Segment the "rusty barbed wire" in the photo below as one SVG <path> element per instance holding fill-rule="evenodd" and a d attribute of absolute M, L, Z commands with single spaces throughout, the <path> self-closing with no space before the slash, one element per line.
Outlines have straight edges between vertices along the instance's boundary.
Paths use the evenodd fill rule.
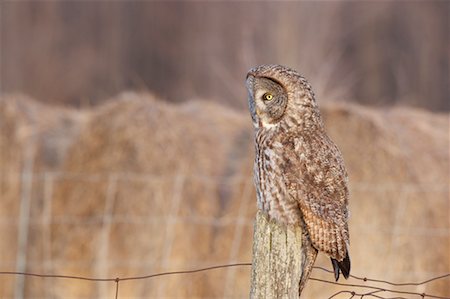
<path fill-rule="evenodd" d="M 373 279 L 368 278 L 364 277 L 360 277 L 350 274 L 350 277 L 354 278 L 354 279 L 372 282 L 383 283 L 388 284 L 394 286 L 416 286 L 426 284 L 430 282 L 448 277 L 450 277 L 450 273 L 439 276 L 435 277 L 434 277 L 430 279 L 420 282 L 396 283 L 395 283 L 383 280 Z M 325 268 L 317 266 L 315 266 L 314 269 L 318 269 L 329 273 L 334 273 L 334 272 Z"/>
<path fill-rule="evenodd" d="M 253 264 L 248 263 L 238 263 L 217 265 L 190 270 L 173 271 L 163 272 L 141 276 L 137 276 L 109 278 L 104 278 L 77 276 L 69 275 L 32 273 L 28 272 L 0 271 L 0 275 L 20 275 L 32 277 L 46 278 L 69 279 L 90 281 L 99 282 L 115 282 L 115 299 L 119 299 L 119 283 L 124 281 L 150 279 L 163 276 L 189 274 L 225 268 L 245 266 L 250 266 Z M 341 294 L 349 294 L 348 299 L 357 298 L 366 298 L 395 299 L 411 299 L 404 297 L 382 297 L 379 293 L 386 293 L 419 296 L 413 298 L 423 298 L 450 299 L 450 297 L 445 297 L 431 294 L 408 291 L 403 291 L 385 288 L 380 287 L 368 284 L 359 284 L 343 283 L 311 277 L 308 280 L 335 285 L 351 288 L 361 288 L 370 289 L 370 291 L 364 292 L 358 292 L 350 290 L 340 290 L 326 299 L 331 299 Z M 437 276 L 421 282 L 415 282 L 397 283 L 384 280 L 375 279 L 350 275 L 351 278 L 368 283 L 379 283 L 397 287 L 426 285 L 431 282 L 447 278 L 450 278 L 450 273 Z M 314 269 L 330 273 L 334 272 L 322 267 L 315 266 Z"/>

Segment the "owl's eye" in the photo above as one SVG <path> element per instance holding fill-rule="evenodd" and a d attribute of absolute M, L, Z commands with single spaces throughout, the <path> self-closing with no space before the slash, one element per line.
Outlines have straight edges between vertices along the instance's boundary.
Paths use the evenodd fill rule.
<path fill-rule="evenodd" d="M 263 100 L 267 101 L 271 101 L 273 99 L 273 95 L 270 93 L 265 93 L 262 98 L 263 98 Z"/>

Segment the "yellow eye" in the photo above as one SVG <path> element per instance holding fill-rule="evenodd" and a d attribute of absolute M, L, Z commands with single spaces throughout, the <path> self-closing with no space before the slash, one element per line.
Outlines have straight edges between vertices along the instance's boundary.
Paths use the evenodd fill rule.
<path fill-rule="evenodd" d="M 273 95 L 270 93 L 266 93 L 263 95 L 263 99 L 266 101 L 271 101 L 273 99 Z"/>

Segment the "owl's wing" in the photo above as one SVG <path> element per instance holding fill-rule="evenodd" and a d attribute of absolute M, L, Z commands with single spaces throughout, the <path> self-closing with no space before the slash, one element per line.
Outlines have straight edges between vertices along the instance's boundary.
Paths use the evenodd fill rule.
<path fill-rule="evenodd" d="M 315 135 L 297 137 L 290 142 L 291 151 L 287 151 L 286 162 L 284 174 L 290 196 L 297 200 L 312 243 L 315 248 L 326 253 L 333 259 L 341 262 L 348 257 L 347 247 L 349 243 L 348 221 L 348 198 L 347 175 L 340 151 L 332 141 L 325 135 Z"/>

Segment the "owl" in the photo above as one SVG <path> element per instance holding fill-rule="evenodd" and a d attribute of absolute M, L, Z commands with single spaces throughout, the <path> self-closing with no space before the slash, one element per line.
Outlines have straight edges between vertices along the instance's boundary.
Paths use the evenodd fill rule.
<path fill-rule="evenodd" d="M 330 256 L 336 282 L 341 272 L 345 278 L 349 277 L 350 271 L 348 219 L 349 215 L 348 204 L 349 193 L 348 188 L 348 177 L 340 151 L 326 133 L 319 109 L 310 85 L 305 78 L 292 69 L 278 65 L 263 65 L 249 70 L 246 79 L 249 108 L 255 131 L 255 144 L 254 179 L 256 188 L 258 208 L 278 223 L 290 226 L 301 226 L 303 233 L 302 239 L 303 253 L 302 277 L 300 279 L 300 293 L 305 285 L 319 251 Z"/>

